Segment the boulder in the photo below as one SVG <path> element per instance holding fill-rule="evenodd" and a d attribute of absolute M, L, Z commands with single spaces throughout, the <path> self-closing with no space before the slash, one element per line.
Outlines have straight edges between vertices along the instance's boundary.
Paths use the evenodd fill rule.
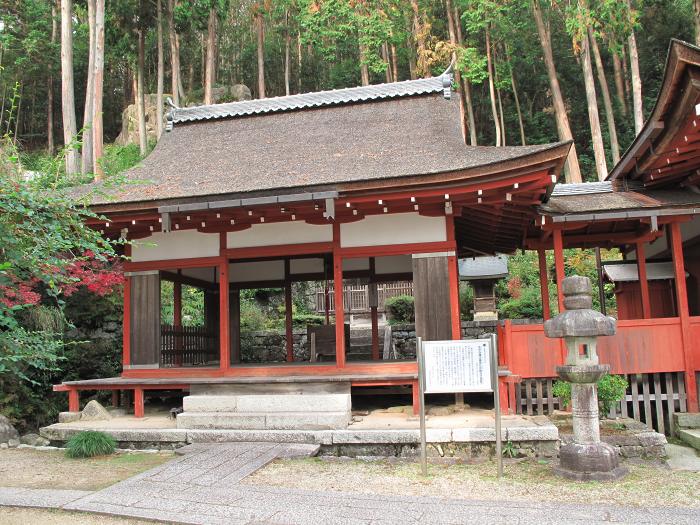
<path fill-rule="evenodd" d="M 251 100 L 252 96 L 250 89 L 246 86 L 242 84 L 237 84 L 230 86 L 217 86 L 212 89 L 212 97 L 214 103 L 232 102 L 237 101 Z"/>
<path fill-rule="evenodd" d="M 110 414 L 100 403 L 95 400 L 92 400 L 87 403 L 82 412 L 80 419 L 84 421 L 95 421 L 110 420 L 113 418 Z"/>
<path fill-rule="evenodd" d="M 80 420 L 81 416 L 81 412 L 60 412 L 58 416 L 58 423 L 71 423 Z"/>
<path fill-rule="evenodd" d="M 0 443 L 8 444 L 8 446 L 17 446 L 19 443 L 19 437 L 20 437 L 18 432 L 7 417 L 0 415 Z M 14 441 L 17 443 L 13 445 Z"/>
<path fill-rule="evenodd" d="M 21 437 L 20 440 L 21 444 L 32 446 L 48 446 L 51 442 L 47 439 L 42 437 L 37 434 L 33 433 L 28 433 Z"/>

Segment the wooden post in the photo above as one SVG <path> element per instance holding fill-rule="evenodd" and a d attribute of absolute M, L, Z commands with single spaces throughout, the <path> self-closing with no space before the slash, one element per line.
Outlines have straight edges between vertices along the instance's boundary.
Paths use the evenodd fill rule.
<path fill-rule="evenodd" d="M 79 391 L 74 388 L 68 391 L 68 410 L 71 412 L 79 412 L 80 410 Z"/>
<path fill-rule="evenodd" d="M 139 387 L 134 387 L 134 417 L 139 418 L 144 417 L 145 410 L 144 405 L 144 392 L 143 388 Z"/>
<path fill-rule="evenodd" d="M 220 369 L 225 370 L 230 369 L 230 339 L 229 296 L 229 266 L 228 259 L 224 258 L 219 265 L 219 308 L 220 342 Z"/>
<path fill-rule="evenodd" d="M 120 391 L 118 390 L 112 390 L 111 395 L 112 393 L 112 400 L 111 405 L 116 408 L 120 406 Z"/>
<path fill-rule="evenodd" d="M 565 276 L 562 231 L 558 229 L 553 231 L 554 251 L 558 302 L 558 309 L 560 314 L 565 310 L 564 305 L 562 289 L 562 282 Z"/>
<path fill-rule="evenodd" d="M 370 281 L 368 287 L 368 300 L 370 308 L 371 318 L 371 335 L 372 347 L 371 351 L 373 360 L 380 360 L 379 349 L 378 314 L 378 295 L 377 284 L 375 280 L 376 266 L 376 262 L 375 257 L 370 257 L 369 260 Z"/>
<path fill-rule="evenodd" d="M 546 250 L 543 248 L 538 248 L 539 272 L 540 285 L 542 306 L 543 310 L 543 319 L 547 320 L 551 318 L 551 313 L 549 297 L 548 278 L 546 255 Z"/>
<path fill-rule="evenodd" d="M 644 243 L 640 241 L 636 243 L 637 264 L 641 295 L 643 318 L 647 319 L 651 318 L 651 310 L 649 288 L 647 276 L 646 261 Z"/>
<path fill-rule="evenodd" d="M 131 334 L 131 277 L 127 276 L 126 275 L 124 283 L 123 314 L 123 351 L 122 360 L 123 368 L 127 368 L 131 362 L 130 352 Z"/>
<path fill-rule="evenodd" d="M 289 275 L 290 273 L 290 263 L 289 259 L 285 259 L 284 263 L 285 273 L 285 318 L 286 340 L 286 356 L 287 362 L 294 362 L 293 337 L 293 319 L 292 288 Z"/>
<path fill-rule="evenodd" d="M 174 334 L 175 352 L 175 366 L 182 366 L 182 334 L 180 330 L 182 326 L 182 284 L 179 282 L 175 282 L 173 286 L 173 324 L 175 335 Z"/>
<path fill-rule="evenodd" d="M 682 237 L 679 223 L 673 221 L 670 225 L 671 242 L 676 288 L 676 295 L 678 315 L 680 319 L 683 345 L 683 352 L 685 367 L 685 383 L 687 395 L 688 412 L 698 412 L 698 400 L 696 375 L 693 360 L 694 348 L 690 324 L 686 279 L 683 254 Z"/>
<path fill-rule="evenodd" d="M 456 340 L 461 339 L 460 304 L 459 306 L 459 280 L 457 256 L 455 252 L 450 252 L 447 258 L 448 270 L 448 278 L 450 309 L 451 331 L 451 339 Z M 450 215 L 445 215 L 446 227 L 446 238 L 448 242 L 455 243 L 455 235 L 454 218 Z"/>
<path fill-rule="evenodd" d="M 344 309 L 342 259 L 339 251 L 340 245 L 340 224 L 334 221 L 333 226 L 333 237 L 334 251 L 333 255 L 334 285 L 335 317 L 336 347 L 336 366 L 340 368 L 345 367 L 346 358 L 345 349 Z"/>
<path fill-rule="evenodd" d="M 230 341 L 231 363 L 241 363 L 240 338 L 241 333 L 240 328 L 240 290 L 236 288 L 229 291 L 229 325 Z"/>

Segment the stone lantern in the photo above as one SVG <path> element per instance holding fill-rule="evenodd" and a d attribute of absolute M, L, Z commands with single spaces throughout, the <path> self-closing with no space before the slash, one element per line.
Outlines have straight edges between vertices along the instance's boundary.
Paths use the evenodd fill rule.
<path fill-rule="evenodd" d="M 584 480 L 605 480 L 618 479 L 627 473 L 627 468 L 619 466 L 619 459 L 613 447 L 600 441 L 600 428 L 597 389 L 596 382 L 610 371 L 610 365 L 599 365 L 596 345 L 598 336 L 613 336 L 616 331 L 616 320 L 592 309 L 592 292 L 590 280 L 586 277 L 572 276 L 562 280 L 562 290 L 566 311 L 545 322 L 545 335 L 550 338 L 563 338 L 568 350 L 565 366 L 556 367 L 557 376 L 571 383 L 571 400 L 573 419 L 574 442 L 560 447 L 560 465 L 554 469 L 556 473 L 571 479 Z"/>

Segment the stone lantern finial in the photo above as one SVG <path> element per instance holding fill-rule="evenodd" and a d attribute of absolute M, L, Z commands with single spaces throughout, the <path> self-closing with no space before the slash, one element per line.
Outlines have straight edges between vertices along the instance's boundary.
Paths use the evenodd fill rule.
<path fill-rule="evenodd" d="M 547 338 L 564 338 L 568 351 L 565 365 L 556 367 L 557 376 L 571 383 L 571 400 L 573 416 L 574 442 L 560 447 L 560 464 L 553 470 L 564 477 L 582 480 L 597 480 L 616 479 L 626 474 L 628 469 L 621 467 L 615 450 L 609 445 L 600 441 L 600 429 L 597 390 L 596 383 L 610 370 L 610 366 L 598 364 L 597 337 L 614 335 L 616 331 L 616 320 L 592 309 L 592 287 L 588 277 L 572 276 L 562 280 L 565 311 L 545 322 L 544 329 Z"/>

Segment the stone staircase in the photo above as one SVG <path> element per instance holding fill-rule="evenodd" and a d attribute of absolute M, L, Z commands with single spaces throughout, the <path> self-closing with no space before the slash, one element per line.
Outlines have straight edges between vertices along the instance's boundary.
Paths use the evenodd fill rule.
<path fill-rule="evenodd" d="M 190 395 L 183 398 L 183 412 L 177 416 L 177 429 L 291 430 L 317 430 L 346 429 L 351 419 L 350 382 L 278 382 L 271 378 L 268 382 L 257 382 L 253 384 L 216 384 L 192 385 Z"/>
<path fill-rule="evenodd" d="M 351 361 L 372 360 L 372 336 L 371 328 L 351 328 L 350 335 L 350 344 L 349 348 L 346 352 L 346 360 Z M 383 350 L 384 334 L 385 326 L 380 326 L 378 330 L 379 338 L 379 351 L 381 357 Z"/>
<path fill-rule="evenodd" d="M 700 414 L 696 413 L 676 413 L 674 416 L 674 420 L 676 432 L 680 440 L 697 450 L 700 451 Z"/>

